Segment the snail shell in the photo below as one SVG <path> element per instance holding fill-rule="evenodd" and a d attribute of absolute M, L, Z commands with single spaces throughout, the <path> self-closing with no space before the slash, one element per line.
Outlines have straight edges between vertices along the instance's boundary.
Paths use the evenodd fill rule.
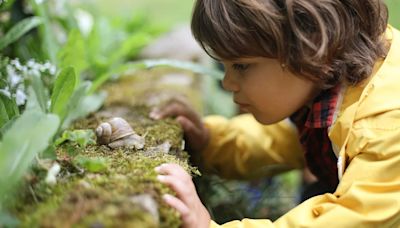
<path fill-rule="evenodd" d="M 131 127 L 128 122 L 123 119 L 124 118 L 117 117 L 110 119 L 110 121 L 102 123 L 96 128 L 96 132 L 98 144 L 103 145 L 108 145 L 113 148 L 124 146 L 134 147 L 138 149 L 143 148 L 144 144 L 144 138 L 136 134 Z"/>

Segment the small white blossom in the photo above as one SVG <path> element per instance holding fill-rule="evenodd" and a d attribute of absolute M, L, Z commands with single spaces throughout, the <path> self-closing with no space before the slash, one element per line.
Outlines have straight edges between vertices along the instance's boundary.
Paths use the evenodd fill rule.
<path fill-rule="evenodd" d="M 31 75 L 39 77 L 40 75 L 40 71 L 38 69 L 34 68 L 33 68 L 29 70 L 28 69 L 28 74 Z"/>
<path fill-rule="evenodd" d="M 55 75 L 57 70 L 55 66 L 53 65 L 51 65 L 49 69 L 49 73 L 52 75 Z"/>
<path fill-rule="evenodd" d="M 15 68 L 20 71 L 22 70 L 22 66 L 18 58 L 11 60 L 10 64 L 13 65 L 14 65 Z"/>
<path fill-rule="evenodd" d="M 28 60 L 28 61 L 26 65 L 31 68 L 33 68 L 37 63 L 32 59 Z"/>
<path fill-rule="evenodd" d="M 74 16 L 78 23 L 78 26 L 80 30 L 84 36 L 88 36 L 92 30 L 94 24 L 94 20 L 92 15 L 88 12 L 81 9 L 77 9 L 75 12 Z"/>
<path fill-rule="evenodd" d="M 25 105 L 27 98 L 24 81 L 33 76 L 40 77 L 44 74 L 54 76 L 56 72 L 56 67 L 48 61 L 42 64 L 37 62 L 33 59 L 31 59 L 24 64 L 19 61 L 19 59 L 12 59 L 6 67 L 5 71 L 6 75 L 5 80 L 8 86 L 5 88 L 1 88 L 0 92 L 10 98 L 14 99 L 18 106 Z"/>
<path fill-rule="evenodd" d="M 12 88 L 18 85 L 23 79 L 22 75 L 18 73 L 16 69 L 11 65 L 7 65 L 6 70 L 8 76 L 8 80 L 10 84 L 11 88 Z"/>
<path fill-rule="evenodd" d="M 25 92 L 23 91 L 25 90 L 18 89 L 16 92 L 16 102 L 18 106 L 24 105 L 27 99 L 27 96 Z"/>

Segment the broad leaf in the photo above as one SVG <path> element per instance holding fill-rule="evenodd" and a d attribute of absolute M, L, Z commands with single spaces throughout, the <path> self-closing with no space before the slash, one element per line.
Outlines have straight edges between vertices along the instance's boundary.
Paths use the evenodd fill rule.
<path fill-rule="evenodd" d="M 20 224 L 19 220 L 12 215 L 6 211 L 5 211 L 0 208 L 0 227 L 18 227 Z"/>
<path fill-rule="evenodd" d="M 0 128 L 4 127 L 2 126 L 4 125 L 15 116 L 19 115 L 19 112 L 18 107 L 16 103 L 13 99 L 8 97 L 3 94 L 0 93 Z"/>
<path fill-rule="evenodd" d="M 121 62 L 125 60 L 128 56 L 133 56 L 137 55 L 141 48 L 142 48 L 148 44 L 152 39 L 148 34 L 142 33 L 138 33 L 133 35 L 123 42 L 121 46 L 112 54 L 109 60 L 109 65 L 113 65 L 115 63 Z"/>
<path fill-rule="evenodd" d="M 70 131 L 72 130 L 67 130 L 63 132 L 62 136 L 55 141 L 55 145 L 57 146 L 61 144 L 66 141 L 69 141 L 77 143 L 80 147 L 84 148 L 88 145 L 92 145 L 96 144 L 95 135 L 95 133 L 90 129 L 86 130 L 78 129 L 80 130 L 76 130 Z"/>
<path fill-rule="evenodd" d="M 8 120 L 9 121 L 5 123 L 0 129 L 0 141 L 5 133 L 6 132 L 9 130 L 15 121 L 19 116 L 14 116 L 13 118 Z"/>
<path fill-rule="evenodd" d="M 50 112 L 57 114 L 62 121 L 66 115 L 68 103 L 74 91 L 77 80 L 77 77 L 72 67 L 67 67 L 62 70 L 59 74 L 56 79 L 51 98 L 51 103 Z"/>
<path fill-rule="evenodd" d="M 49 14 L 49 5 L 47 0 L 44 0 L 40 1 L 30 1 L 35 12 L 34 13 L 39 16 L 43 21 L 43 23 L 39 28 L 40 33 L 43 40 L 42 45 L 42 49 L 45 50 L 48 56 L 52 63 L 57 64 L 57 55 L 59 48 L 55 34 L 52 28 L 51 20 Z"/>
<path fill-rule="evenodd" d="M 72 30 L 69 35 L 67 43 L 64 46 L 58 53 L 58 62 L 61 69 L 69 66 L 74 67 L 76 75 L 80 76 L 83 70 L 85 70 L 88 66 L 86 58 L 86 49 L 84 39 L 79 30 Z"/>
<path fill-rule="evenodd" d="M 31 76 L 32 82 L 32 87 L 35 93 L 37 101 L 40 107 L 43 112 L 47 112 L 48 103 L 49 99 L 48 97 L 47 90 L 43 84 L 43 82 L 40 77 L 40 75 L 33 75 Z"/>
<path fill-rule="evenodd" d="M 37 27 L 38 25 L 42 23 L 42 20 L 38 17 L 30 17 L 19 22 L 13 27 L 2 37 L 0 37 L 0 50 L 4 49 L 6 47 L 17 40 L 22 36 L 33 28 Z"/>
<path fill-rule="evenodd" d="M 42 112 L 34 110 L 28 110 L 21 115 L 4 135 L 0 145 L 0 203 L 4 201 L 11 192 L 13 187 L 17 184 L 23 175 L 31 165 L 33 160 L 37 154 L 45 150 L 49 145 L 50 141 L 57 131 L 60 122 L 57 116 L 52 114 L 46 114 Z"/>
<path fill-rule="evenodd" d="M 13 4 L 15 0 L 0 0 L 0 12 L 3 11 L 9 10 Z"/>
<path fill-rule="evenodd" d="M 101 107 L 104 102 L 106 96 L 105 93 L 96 94 L 88 95 L 88 92 L 91 87 L 91 84 L 88 80 L 79 86 L 74 92 L 68 104 L 68 113 L 62 125 L 62 129 L 67 128 L 71 122 L 75 120 L 86 116 L 92 112 L 97 111 Z"/>
<path fill-rule="evenodd" d="M 106 159 L 103 157 L 87 157 L 80 155 L 78 155 L 78 156 L 74 158 L 73 163 L 78 166 L 84 168 L 86 171 L 95 173 L 108 171 L 107 170 L 108 168 L 108 163 Z"/>

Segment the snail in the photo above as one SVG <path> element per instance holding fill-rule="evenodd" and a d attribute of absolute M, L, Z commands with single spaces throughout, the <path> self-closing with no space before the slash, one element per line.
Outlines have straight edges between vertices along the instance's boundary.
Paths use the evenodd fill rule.
<path fill-rule="evenodd" d="M 138 149 L 142 149 L 145 144 L 145 139 L 134 131 L 133 130 L 127 121 L 120 117 L 116 117 L 106 122 L 101 123 L 96 129 L 97 140 L 98 144 L 103 145 L 107 145 L 112 148 L 125 147 Z"/>

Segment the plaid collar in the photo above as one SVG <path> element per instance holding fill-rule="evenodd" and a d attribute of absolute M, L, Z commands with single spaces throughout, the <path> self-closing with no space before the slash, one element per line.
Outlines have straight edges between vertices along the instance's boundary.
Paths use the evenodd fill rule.
<path fill-rule="evenodd" d="M 323 128 L 330 127 L 334 121 L 334 117 L 338 102 L 341 85 L 338 85 L 330 89 L 323 91 L 315 98 L 311 107 L 309 110 L 305 123 L 305 126 L 311 128 Z"/>

